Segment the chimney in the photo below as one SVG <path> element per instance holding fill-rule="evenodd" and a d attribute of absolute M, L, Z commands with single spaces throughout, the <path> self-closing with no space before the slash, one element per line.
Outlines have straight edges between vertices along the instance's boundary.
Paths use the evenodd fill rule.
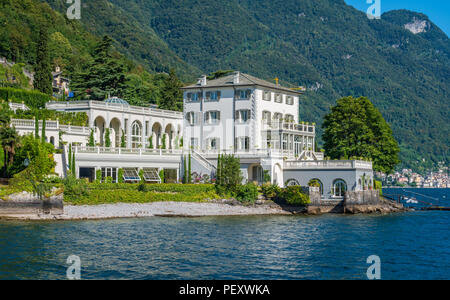
<path fill-rule="evenodd" d="M 233 84 L 239 84 L 240 82 L 240 72 L 238 71 L 234 73 L 233 82 Z"/>
<path fill-rule="evenodd" d="M 201 86 L 206 86 L 207 84 L 207 77 L 208 76 L 204 75 L 200 78 L 199 79 L 197 84 Z"/>

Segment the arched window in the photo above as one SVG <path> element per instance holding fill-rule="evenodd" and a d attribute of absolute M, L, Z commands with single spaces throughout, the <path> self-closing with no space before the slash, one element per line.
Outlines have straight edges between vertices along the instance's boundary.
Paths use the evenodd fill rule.
<path fill-rule="evenodd" d="M 132 148 L 138 148 L 142 146 L 142 127 L 140 123 L 141 122 L 135 121 L 132 124 L 132 133 L 131 137 L 132 141 Z"/>
<path fill-rule="evenodd" d="M 50 137 L 50 143 L 55 146 L 55 139 L 52 135 L 52 137 Z"/>
<path fill-rule="evenodd" d="M 295 179 L 290 179 L 286 181 L 285 186 L 298 186 L 301 184 Z"/>
<path fill-rule="evenodd" d="M 336 179 L 333 183 L 333 196 L 338 197 L 344 197 L 347 190 L 347 185 L 345 181 L 341 179 Z"/>

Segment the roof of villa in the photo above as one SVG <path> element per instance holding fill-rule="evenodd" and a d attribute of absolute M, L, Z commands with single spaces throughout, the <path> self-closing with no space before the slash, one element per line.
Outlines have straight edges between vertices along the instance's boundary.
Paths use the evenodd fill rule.
<path fill-rule="evenodd" d="M 206 81 L 206 85 L 201 85 L 199 79 L 199 82 L 195 84 L 183 87 L 183 89 L 205 88 L 222 87 L 245 86 L 253 86 L 255 85 L 267 88 L 281 90 L 292 93 L 301 94 L 303 92 L 298 91 L 264 80 L 258 78 L 247 74 L 238 72 L 234 72 L 222 77 L 215 79 Z M 235 74 L 239 74 L 239 83 L 235 84 L 234 81 Z"/>
<path fill-rule="evenodd" d="M 103 101 L 110 104 L 124 105 L 129 106 L 129 103 L 127 101 L 117 97 L 113 97 L 109 98 Z"/>

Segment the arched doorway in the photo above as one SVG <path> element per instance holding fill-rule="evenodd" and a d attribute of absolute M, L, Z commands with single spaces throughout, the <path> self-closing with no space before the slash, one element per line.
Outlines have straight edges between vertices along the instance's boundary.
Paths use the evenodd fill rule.
<path fill-rule="evenodd" d="M 94 126 L 96 129 L 96 136 L 95 140 L 99 142 L 100 146 L 104 146 L 104 137 L 106 125 L 106 122 L 104 118 L 100 116 L 99 116 L 94 119 Z"/>
<path fill-rule="evenodd" d="M 174 137 L 175 129 L 172 124 L 168 124 L 165 129 L 166 139 L 166 146 L 165 144 L 166 149 L 172 149 L 173 147 L 173 141 Z"/>
<path fill-rule="evenodd" d="M 115 118 L 113 118 L 110 123 L 109 127 L 111 132 L 112 143 L 111 143 L 113 147 L 120 147 L 121 145 L 121 133 L 122 135 L 121 128 L 121 123 L 119 119 Z"/>
<path fill-rule="evenodd" d="M 335 197 L 344 197 L 347 190 L 347 185 L 345 181 L 341 179 L 337 179 L 333 181 L 333 190 L 332 190 L 334 198 Z"/>
<path fill-rule="evenodd" d="M 162 127 L 160 123 L 157 122 L 153 124 L 152 129 L 152 138 L 153 148 L 154 148 L 158 149 L 161 144 L 161 141 Z"/>
<path fill-rule="evenodd" d="M 318 178 L 314 178 L 312 179 L 308 182 L 308 186 L 319 187 L 320 191 L 320 194 L 323 195 L 323 184 Z"/>

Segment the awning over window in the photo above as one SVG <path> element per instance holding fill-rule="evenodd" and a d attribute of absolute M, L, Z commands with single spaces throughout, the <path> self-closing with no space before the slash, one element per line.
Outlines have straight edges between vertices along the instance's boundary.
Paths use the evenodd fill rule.
<path fill-rule="evenodd" d="M 154 182 L 161 183 L 161 179 L 158 172 L 158 169 L 154 168 L 144 168 L 143 170 L 144 172 L 143 177 L 144 175 L 144 180 L 147 182 Z"/>
<path fill-rule="evenodd" d="M 124 168 L 123 171 L 123 177 L 124 181 L 128 182 L 131 181 L 140 181 L 140 178 L 137 169 L 133 168 Z"/>

